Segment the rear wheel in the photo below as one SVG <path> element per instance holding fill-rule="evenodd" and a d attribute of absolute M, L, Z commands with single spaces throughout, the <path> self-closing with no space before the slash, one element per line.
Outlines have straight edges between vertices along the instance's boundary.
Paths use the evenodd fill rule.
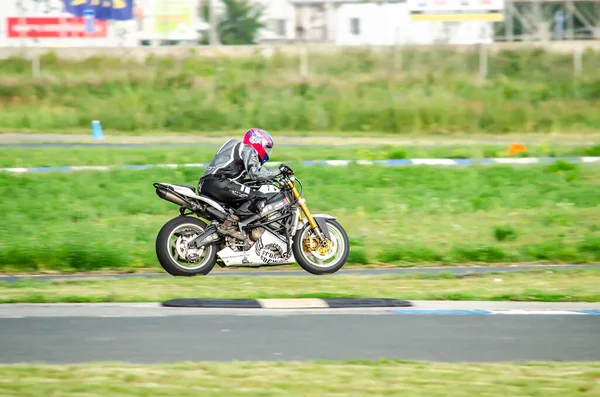
<path fill-rule="evenodd" d="M 174 276 L 184 276 L 207 275 L 214 267 L 216 263 L 217 248 L 213 245 L 201 247 L 200 249 L 192 248 L 187 248 L 187 243 L 202 234 L 208 225 L 200 219 L 188 216 L 180 216 L 171 220 L 164 225 L 159 232 L 156 241 L 156 254 L 160 264 L 166 272 Z"/>
<path fill-rule="evenodd" d="M 331 239 L 326 241 L 325 245 L 319 245 L 319 240 L 311 228 L 310 224 L 306 223 L 294 236 L 294 243 L 292 247 L 295 259 L 303 269 L 312 274 L 321 275 L 334 273 L 341 269 L 347 261 L 349 253 L 349 240 L 346 232 L 342 226 L 336 221 L 332 219 L 327 219 L 326 223 Z"/>

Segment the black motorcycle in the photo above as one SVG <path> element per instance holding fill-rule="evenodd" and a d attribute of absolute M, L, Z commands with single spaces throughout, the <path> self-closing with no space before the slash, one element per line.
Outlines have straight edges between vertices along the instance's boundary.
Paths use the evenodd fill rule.
<path fill-rule="evenodd" d="M 346 263 L 349 253 L 349 240 L 346 232 L 333 216 L 322 214 L 311 214 L 302 195 L 302 182 L 296 178 L 292 169 L 285 165 L 279 165 L 279 173 L 273 180 L 254 187 L 265 193 L 268 199 L 261 213 L 242 218 L 238 224 L 239 230 L 246 238 L 242 240 L 217 234 L 217 228 L 234 209 L 205 196 L 197 195 L 195 186 L 165 183 L 153 183 L 159 197 L 180 206 L 180 215 L 167 222 L 159 231 L 156 241 L 156 253 L 161 266 L 172 276 L 207 275 L 217 263 L 222 267 L 252 267 L 275 266 L 297 263 L 308 272 L 316 275 L 336 273 Z M 296 187 L 296 181 L 300 186 L 300 192 Z"/>

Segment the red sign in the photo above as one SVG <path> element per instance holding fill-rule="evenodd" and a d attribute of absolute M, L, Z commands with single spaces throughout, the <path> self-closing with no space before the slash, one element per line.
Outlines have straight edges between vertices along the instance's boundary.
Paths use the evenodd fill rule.
<path fill-rule="evenodd" d="M 94 33 L 88 34 L 85 31 L 85 23 L 84 18 L 70 17 L 66 17 L 62 18 L 58 17 L 9 17 L 7 20 L 7 37 L 12 38 L 107 38 L 107 25 L 106 21 L 94 20 Z"/>

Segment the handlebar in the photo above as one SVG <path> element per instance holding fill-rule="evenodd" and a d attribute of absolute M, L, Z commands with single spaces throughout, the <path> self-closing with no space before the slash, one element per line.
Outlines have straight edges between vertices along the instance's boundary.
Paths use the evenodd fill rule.
<path fill-rule="evenodd" d="M 280 173 L 287 176 L 290 175 L 294 175 L 294 171 L 288 166 L 285 164 L 280 164 L 279 169 Z"/>

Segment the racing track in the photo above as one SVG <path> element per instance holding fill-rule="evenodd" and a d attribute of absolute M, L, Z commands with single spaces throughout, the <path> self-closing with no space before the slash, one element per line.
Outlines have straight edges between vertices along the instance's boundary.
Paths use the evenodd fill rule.
<path fill-rule="evenodd" d="M 298 310 L 238 309 L 177 309 L 160 307 L 156 304 L 55 305 L 0 305 L 0 363 L 30 362 L 71 363 L 98 361 L 118 361 L 145 363 L 193 360 L 214 361 L 247 360 L 276 361 L 301 361 L 319 359 L 376 359 L 380 358 L 453 362 L 465 361 L 476 362 L 547 360 L 600 361 L 600 345 L 598 339 L 600 316 L 561 311 L 553 314 L 525 313 L 478 315 L 467 309 L 475 307 L 540 309 L 572 307 L 596 309 L 589 314 L 600 314 L 600 304 L 557 304 L 502 302 L 489 303 L 415 302 L 415 312 L 398 314 L 386 309 L 302 309 Z M 467 307 L 464 315 L 448 314 L 445 310 L 432 314 L 420 314 L 421 308 Z"/>

